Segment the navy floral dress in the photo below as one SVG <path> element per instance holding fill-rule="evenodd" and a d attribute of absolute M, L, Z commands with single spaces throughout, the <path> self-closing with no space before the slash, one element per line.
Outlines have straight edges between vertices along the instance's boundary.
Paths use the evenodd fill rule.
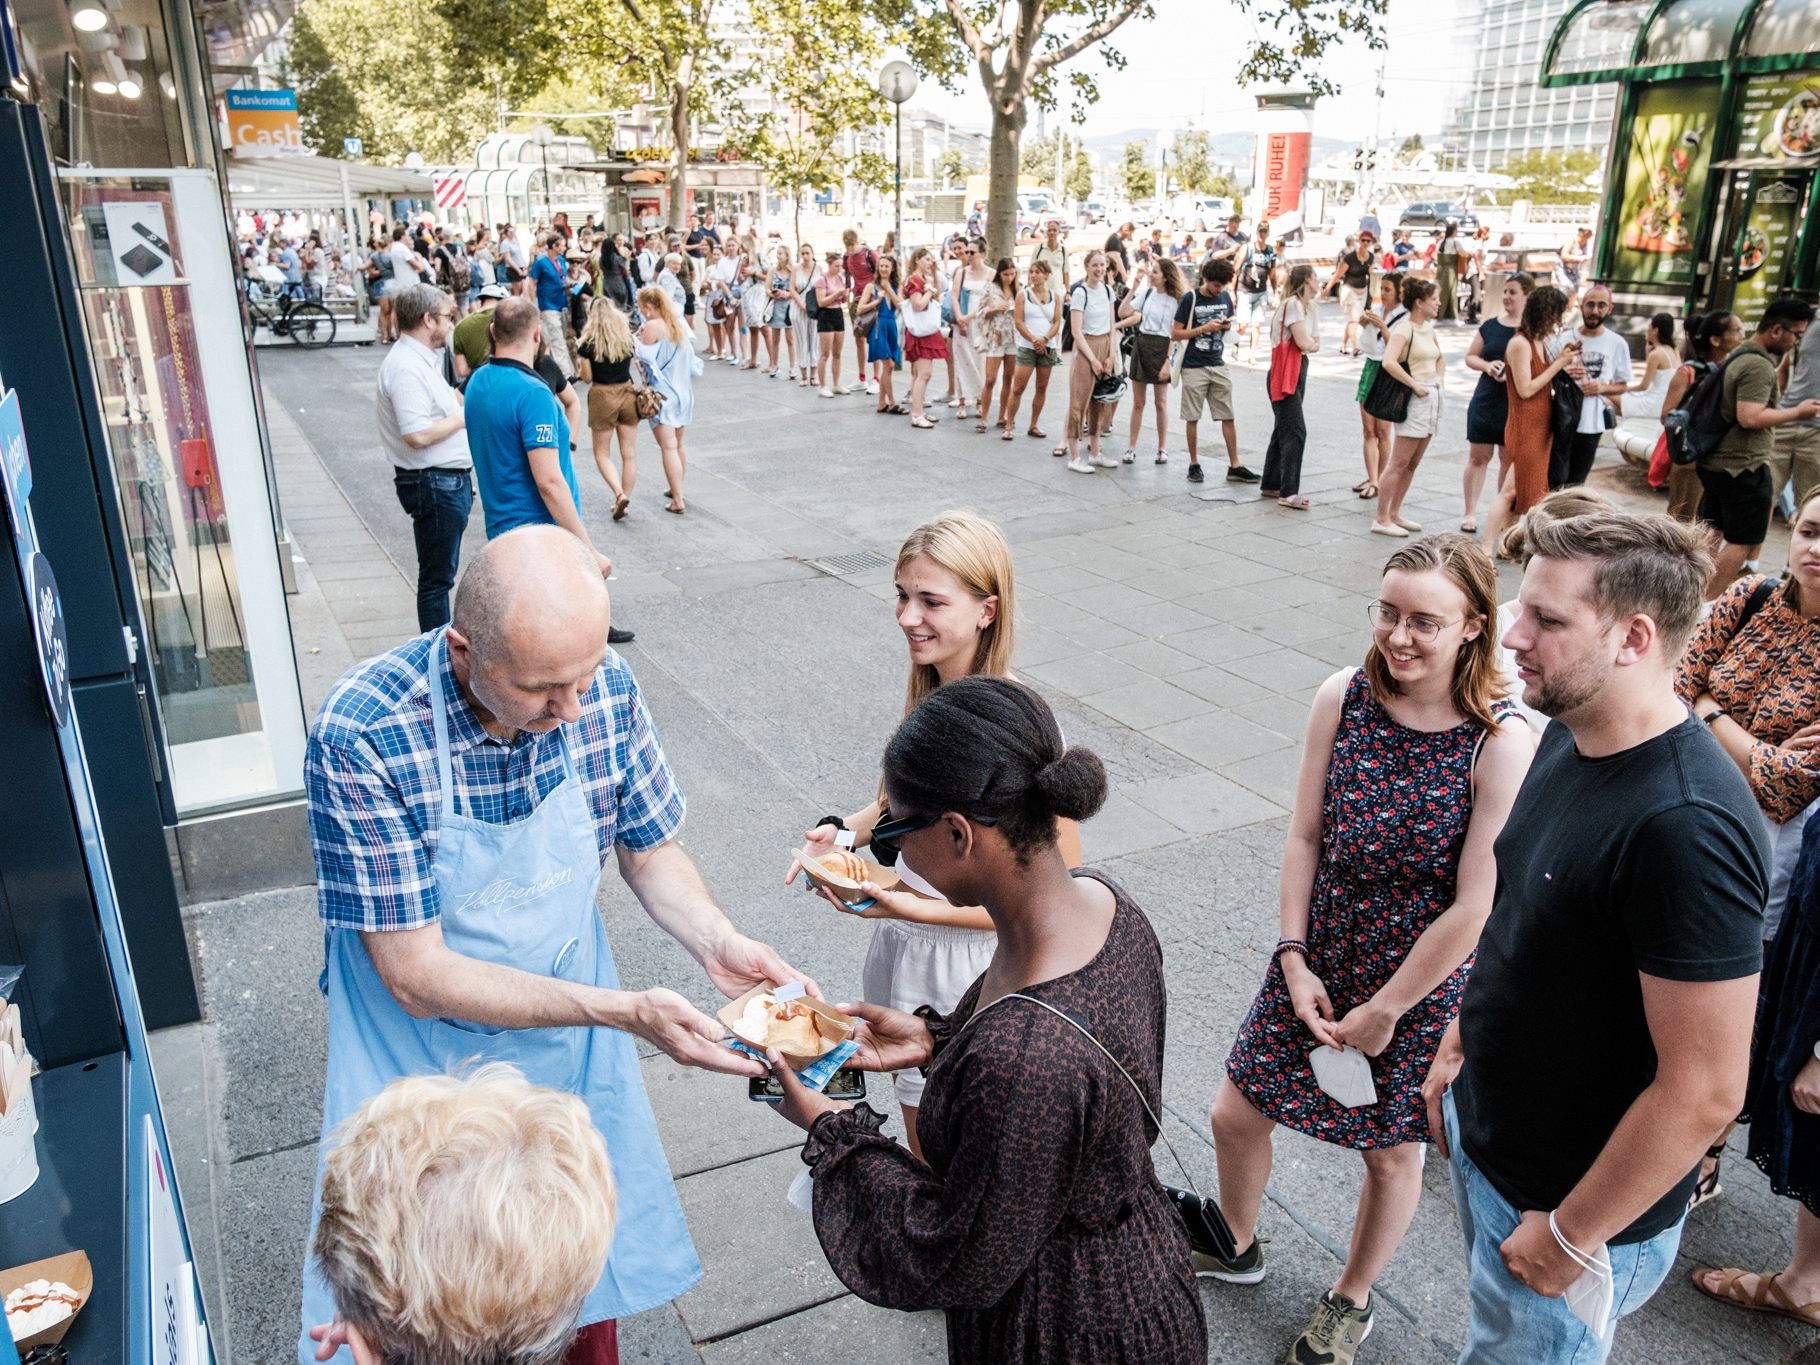
<path fill-rule="evenodd" d="M 1373 697 L 1365 671 L 1359 668 L 1348 682 L 1323 796 L 1321 854 L 1312 890 L 1308 937 L 1311 968 L 1326 987 L 1336 1019 L 1366 1002 L 1391 978 L 1427 927 L 1451 905 L 1472 805 L 1471 768 L 1485 731 L 1475 720 L 1441 732 L 1416 731 L 1398 723 Z M 1447 1025 L 1457 1015 L 1472 956 L 1435 990 L 1401 1017 L 1388 1049 L 1370 1062 L 1378 1103 L 1347 1109 L 1318 1088 L 1307 1058 L 1318 1042 L 1294 1013 L 1280 965 L 1273 960 L 1227 1060 L 1228 1076 L 1254 1107 L 1273 1120 L 1326 1142 L 1362 1150 L 1430 1140 L 1421 1088 Z M 1515 709 L 1503 700 L 1494 709 L 1500 720 Z"/>

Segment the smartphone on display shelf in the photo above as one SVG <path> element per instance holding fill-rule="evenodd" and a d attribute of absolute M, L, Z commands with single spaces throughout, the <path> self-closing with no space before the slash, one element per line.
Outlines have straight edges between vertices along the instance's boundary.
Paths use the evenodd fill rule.
<path fill-rule="evenodd" d="M 851 1102 L 865 1099 L 867 1095 L 865 1073 L 849 1066 L 839 1069 L 821 1093 L 830 1099 Z M 768 1073 L 764 1076 L 748 1078 L 748 1099 L 778 1104 L 784 1097 L 782 1085 L 774 1073 Z"/>

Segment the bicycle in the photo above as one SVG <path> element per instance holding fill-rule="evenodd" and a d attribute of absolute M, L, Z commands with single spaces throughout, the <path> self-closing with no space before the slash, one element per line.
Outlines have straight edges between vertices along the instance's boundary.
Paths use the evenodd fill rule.
<path fill-rule="evenodd" d="M 274 337 L 287 337 L 301 347 L 313 349 L 328 345 L 334 341 L 337 324 L 333 313 L 320 302 L 298 299 L 287 293 L 280 293 L 275 300 L 249 288 L 247 299 L 249 311 L 256 327 L 264 325 Z M 278 310 L 276 317 L 265 305 L 277 303 Z"/>

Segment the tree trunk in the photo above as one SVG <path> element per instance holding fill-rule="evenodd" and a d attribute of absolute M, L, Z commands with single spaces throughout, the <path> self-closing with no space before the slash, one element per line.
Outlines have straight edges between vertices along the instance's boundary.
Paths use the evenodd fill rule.
<path fill-rule="evenodd" d="M 1017 200 L 1021 135 L 1027 119 L 1022 89 L 1013 97 L 994 98 L 992 102 L 993 115 L 989 143 L 989 190 L 987 206 L 988 260 L 993 261 L 1012 255 L 1016 240 Z"/>
<path fill-rule="evenodd" d="M 690 88 L 687 79 L 679 76 L 672 86 L 670 116 L 672 136 L 675 142 L 669 201 L 668 224 L 670 228 L 680 230 L 686 222 L 686 210 L 685 201 L 688 183 L 688 111 Z"/>

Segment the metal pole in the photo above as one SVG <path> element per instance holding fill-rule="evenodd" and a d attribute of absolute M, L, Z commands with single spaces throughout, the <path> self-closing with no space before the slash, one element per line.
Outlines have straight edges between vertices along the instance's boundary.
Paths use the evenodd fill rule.
<path fill-rule="evenodd" d="M 894 104 L 895 151 L 894 162 L 895 200 L 895 223 L 894 240 L 900 259 L 904 251 L 902 220 L 902 150 L 901 121 L 902 103 L 898 102 Z"/>
<path fill-rule="evenodd" d="M 542 181 L 546 212 L 545 217 L 546 227 L 550 225 L 552 218 L 550 189 L 548 177 L 548 142 L 540 142 L 543 175 Z"/>

